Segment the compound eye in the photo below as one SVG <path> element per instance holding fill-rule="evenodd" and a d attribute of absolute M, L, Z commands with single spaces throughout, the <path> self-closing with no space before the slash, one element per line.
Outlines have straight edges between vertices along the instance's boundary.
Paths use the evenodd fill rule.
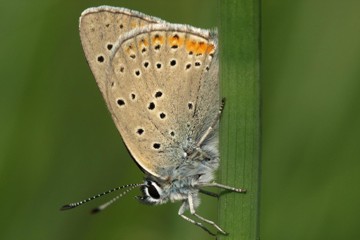
<path fill-rule="evenodd" d="M 160 195 L 157 190 L 155 186 L 151 184 L 152 185 L 149 185 L 147 186 L 149 195 L 154 199 L 159 199 L 160 197 Z"/>

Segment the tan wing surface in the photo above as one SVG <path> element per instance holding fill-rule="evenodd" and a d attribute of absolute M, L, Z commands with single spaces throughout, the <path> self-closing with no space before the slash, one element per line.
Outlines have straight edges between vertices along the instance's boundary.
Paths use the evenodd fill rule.
<path fill-rule="evenodd" d="M 189 26 L 164 23 L 149 25 L 132 31 L 122 36 L 112 49 L 110 59 L 110 67 L 99 84 L 99 87 L 103 89 L 106 101 L 115 123 L 132 155 L 141 167 L 154 176 L 166 178 L 166 171 L 183 161 L 188 144 L 200 138 L 202 133 L 214 122 L 219 108 L 219 94 L 217 73 L 219 64 L 214 60 L 216 52 L 216 38 L 214 34 L 208 31 L 194 28 Z"/>
<path fill-rule="evenodd" d="M 100 7 L 90 8 L 86 10 L 81 14 L 79 26 L 81 41 L 86 57 L 98 85 L 105 99 L 106 98 L 105 93 L 106 72 L 109 65 L 109 56 L 114 45 L 118 40 L 119 37 L 132 29 L 154 23 L 160 23 L 164 22 L 163 20 L 153 17 L 145 15 L 136 11 L 123 8 L 119 8 L 107 6 L 102 6 Z"/>

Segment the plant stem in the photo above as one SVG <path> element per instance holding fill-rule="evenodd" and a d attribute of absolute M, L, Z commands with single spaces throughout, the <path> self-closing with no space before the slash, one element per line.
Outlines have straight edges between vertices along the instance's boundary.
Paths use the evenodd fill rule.
<path fill-rule="evenodd" d="M 219 225 L 230 234 L 224 238 L 220 235 L 218 239 L 254 240 L 259 238 L 259 203 L 260 181 L 260 4 L 259 0 L 219 0 L 221 21 L 219 26 L 221 94 L 227 99 L 222 117 L 220 143 L 221 157 L 220 182 L 227 185 L 247 189 L 247 193 L 243 194 L 235 193 L 221 195 L 219 207 Z"/>

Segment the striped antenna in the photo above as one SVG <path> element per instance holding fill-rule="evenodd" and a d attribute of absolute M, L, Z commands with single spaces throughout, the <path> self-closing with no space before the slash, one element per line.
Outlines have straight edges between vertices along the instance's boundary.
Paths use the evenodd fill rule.
<path fill-rule="evenodd" d="M 110 201 L 96 208 L 92 211 L 93 213 L 96 212 L 100 211 L 107 207 L 109 205 L 116 201 L 116 200 L 135 188 L 141 186 L 145 184 L 128 184 L 123 186 L 117 187 L 112 189 L 96 195 L 81 201 L 73 203 L 67 204 L 61 207 L 60 210 L 65 210 L 72 209 L 102 196 L 124 188 L 129 188 L 121 194 Z"/>
<path fill-rule="evenodd" d="M 90 212 L 93 214 L 97 213 L 103 210 L 116 201 L 121 197 L 125 195 L 132 190 L 137 187 L 142 185 L 144 184 L 140 184 L 132 186 L 131 187 L 120 194 L 114 198 L 107 202 L 101 205 L 96 208 L 95 208 Z"/>

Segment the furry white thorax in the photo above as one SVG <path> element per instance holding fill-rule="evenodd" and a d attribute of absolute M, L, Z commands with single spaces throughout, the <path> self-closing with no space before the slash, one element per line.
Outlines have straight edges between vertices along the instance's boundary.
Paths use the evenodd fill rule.
<path fill-rule="evenodd" d="M 146 177 L 145 184 L 142 188 L 143 196 L 138 198 L 144 203 L 155 205 L 163 204 L 169 201 L 173 202 L 176 201 L 183 201 L 189 198 L 189 194 L 192 197 L 195 209 L 200 204 L 200 200 L 198 196 L 199 189 L 205 184 L 210 183 L 214 178 L 214 173 L 217 169 L 219 165 L 219 161 L 218 142 L 217 137 L 210 137 L 200 148 L 192 147 L 190 153 L 183 154 L 183 161 L 177 166 L 167 169 L 164 176 L 169 176 L 164 180 L 151 176 Z"/>

